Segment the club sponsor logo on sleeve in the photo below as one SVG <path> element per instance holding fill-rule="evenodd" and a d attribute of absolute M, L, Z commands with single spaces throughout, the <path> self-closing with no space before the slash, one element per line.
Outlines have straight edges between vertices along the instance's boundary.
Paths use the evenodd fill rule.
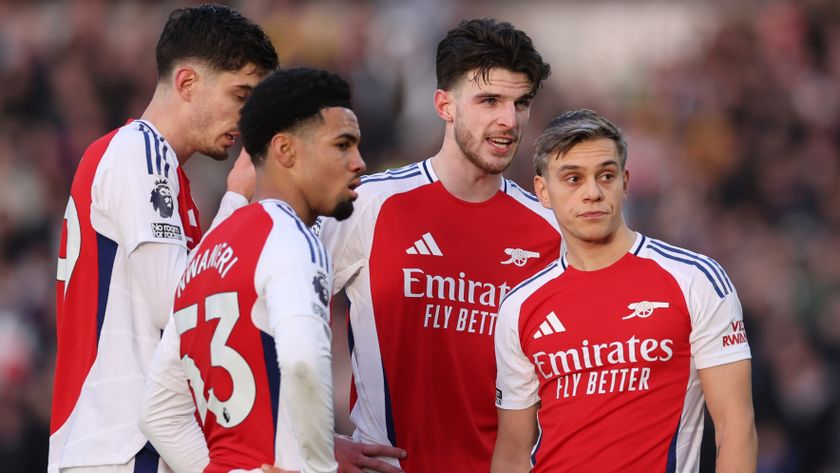
<path fill-rule="evenodd" d="M 162 218 L 170 218 L 174 212 L 174 204 L 172 192 L 166 178 L 155 179 L 154 187 L 151 193 L 150 201 L 154 210 L 158 212 Z"/>
<path fill-rule="evenodd" d="M 312 280 L 313 288 L 316 294 L 324 307 L 328 306 L 329 302 L 329 283 L 326 274 L 320 271 L 318 271 Z"/>
<path fill-rule="evenodd" d="M 324 306 L 321 305 L 315 302 L 311 302 L 311 307 L 315 315 L 320 317 L 328 324 L 330 323 L 329 316 Z"/>
<path fill-rule="evenodd" d="M 316 219 L 314 223 L 310 228 L 313 233 L 315 235 L 320 237 L 320 235 L 323 223 L 325 217 L 321 216 Z"/>
<path fill-rule="evenodd" d="M 177 225 L 173 225 L 165 223 L 151 223 L 152 233 L 153 237 L 158 238 L 178 240 L 181 241 L 182 239 L 182 234 L 181 229 Z"/>
<path fill-rule="evenodd" d="M 744 323 L 743 321 L 735 321 L 730 323 L 730 329 L 731 333 L 722 336 L 722 346 L 725 347 L 739 345 L 748 343 Z"/>
<path fill-rule="evenodd" d="M 503 398 L 503 394 L 501 389 L 497 388 L 495 389 L 496 393 L 496 397 L 495 395 L 496 403 L 497 405 L 501 405 Z"/>

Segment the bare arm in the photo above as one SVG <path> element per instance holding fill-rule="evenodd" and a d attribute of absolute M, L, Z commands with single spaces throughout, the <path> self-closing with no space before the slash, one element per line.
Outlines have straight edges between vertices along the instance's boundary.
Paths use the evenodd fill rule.
<path fill-rule="evenodd" d="M 736 362 L 698 370 L 706 403 L 715 427 L 716 449 L 716 472 L 727 473 L 755 472 L 757 467 L 757 437 L 754 421 L 754 415 L 751 391 L 751 360 L 742 360 Z"/>
<path fill-rule="evenodd" d="M 529 408 L 518 410 L 498 409 L 499 428 L 491 464 L 491 473 L 528 473 L 531 468 L 530 454 L 537 438 L 537 424 L 536 417 L 538 404 Z"/>

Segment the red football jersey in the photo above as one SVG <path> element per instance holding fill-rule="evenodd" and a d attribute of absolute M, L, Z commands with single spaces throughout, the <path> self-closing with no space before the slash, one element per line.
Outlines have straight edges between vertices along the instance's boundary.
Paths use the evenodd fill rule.
<path fill-rule="evenodd" d="M 429 160 L 408 167 L 364 177 L 353 217 L 342 223 L 329 219 L 322 223 L 321 235 L 336 264 L 335 290 L 345 288 L 350 301 L 350 349 L 357 397 L 350 412 L 358 441 L 395 445 L 405 449 L 409 456 L 399 464 L 407 472 L 451 471 L 488 472 L 497 429 L 497 417 L 492 398 L 495 370 L 493 344 L 498 304 L 510 289 L 558 257 L 561 239 L 552 214 L 513 182 L 505 179 L 499 191 L 485 203 L 467 203 L 451 195 L 434 175 Z"/>
<path fill-rule="evenodd" d="M 289 318 L 316 317 L 321 330 L 312 338 L 329 354 L 330 341 L 327 309 L 331 290 L 331 265 L 327 254 L 317 237 L 297 217 L 289 205 L 277 200 L 267 200 L 238 210 L 208 234 L 194 253 L 176 291 L 173 317 L 178 336 L 172 338 L 168 328 L 162 342 L 164 346 L 150 369 L 150 378 L 176 392 L 186 376 L 196 408 L 196 415 L 209 447 L 210 462 L 205 471 L 209 473 L 225 473 L 233 469 L 257 469 L 264 463 L 297 470 L 308 460 L 301 459 L 288 412 L 303 406 L 284 406 L 281 400 L 281 373 L 273 334 L 276 326 Z M 332 439 L 332 412 L 330 404 L 327 438 Z M 331 400 L 331 378 L 325 381 Z M 179 360 L 182 371 L 171 365 Z M 328 461 L 333 461 L 330 447 Z"/>
<path fill-rule="evenodd" d="M 523 409 L 541 402 L 538 414 L 540 436 L 532 454 L 533 472 L 698 472 L 703 426 L 703 396 L 697 370 L 749 358 L 750 354 L 743 325 L 741 309 L 733 285 L 719 265 L 710 258 L 639 235 L 631 251 L 611 266 L 596 271 L 580 271 L 568 265 L 564 257 L 513 290 L 503 302 L 500 311 L 496 345 L 498 367 L 497 406 L 506 409 Z"/>

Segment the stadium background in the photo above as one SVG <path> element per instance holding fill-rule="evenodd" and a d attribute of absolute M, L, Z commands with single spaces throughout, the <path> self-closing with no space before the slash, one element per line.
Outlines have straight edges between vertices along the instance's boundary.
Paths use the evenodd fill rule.
<path fill-rule="evenodd" d="M 268 30 L 285 65 L 311 65 L 337 70 L 352 81 L 363 134 L 362 151 L 371 172 L 428 157 L 438 151 L 443 127 L 432 110 L 434 47 L 447 29 L 464 17 L 491 16 L 506 19 L 528 32 L 554 71 L 533 106 L 531 122 L 517 160 L 508 174 L 530 190 L 532 141 L 551 117 L 569 108 L 592 107 L 618 124 L 628 136 L 632 177 L 628 219 L 633 229 L 710 255 L 722 263 L 739 290 L 754 358 L 754 394 L 760 446 L 759 472 L 840 472 L 840 144 L 840 2 L 832 0 L 708 2 L 670 1 L 525 2 L 445 0 L 327 2 L 266 0 L 230 3 Z M 11 472 L 45 471 L 54 352 L 54 283 L 58 234 L 74 168 L 88 142 L 142 112 L 155 85 L 154 46 L 169 11 L 185 2 L 157 1 L 2 1 L 0 8 L 0 471 Z M 206 224 L 215 212 L 228 166 L 196 158 L 187 165 Z M 337 396 L 346 404 L 347 372 L 337 372 Z M 346 351 L 346 340 L 338 334 L 334 342 Z M 335 324 L 339 334 L 343 320 L 339 309 Z M 339 430 L 347 430 L 347 419 L 339 419 Z"/>

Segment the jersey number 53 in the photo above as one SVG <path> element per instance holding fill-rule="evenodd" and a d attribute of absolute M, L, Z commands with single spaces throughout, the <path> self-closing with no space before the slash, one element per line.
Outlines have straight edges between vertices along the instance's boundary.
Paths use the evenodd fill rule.
<path fill-rule="evenodd" d="M 203 424 L 208 410 L 215 414 L 217 424 L 227 428 L 235 427 L 246 418 L 254 406 L 256 395 L 256 385 L 253 373 L 244 357 L 234 349 L 226 344 L 239 317 L 239 306 L 236 292 L 224 292 L 209 296 L 204 300 L 206 320 L 220 319 L 216 329 L 212 336 L 210 347 L 210 356 L 211 366 L 222 368 L 228 372 L 232 381 L 231 397 L 223 401 L 217 398 L 212 387 L 208 391 L 205 399 L 205 382 L 194 360 L 187 354 L 182 357 L 181 361 L 192 389 L 200 418 Z M 197 327 L 198 319 L 198 305 L 194 304 L 174 312 L 175 323 L 179 336 Z"/>

